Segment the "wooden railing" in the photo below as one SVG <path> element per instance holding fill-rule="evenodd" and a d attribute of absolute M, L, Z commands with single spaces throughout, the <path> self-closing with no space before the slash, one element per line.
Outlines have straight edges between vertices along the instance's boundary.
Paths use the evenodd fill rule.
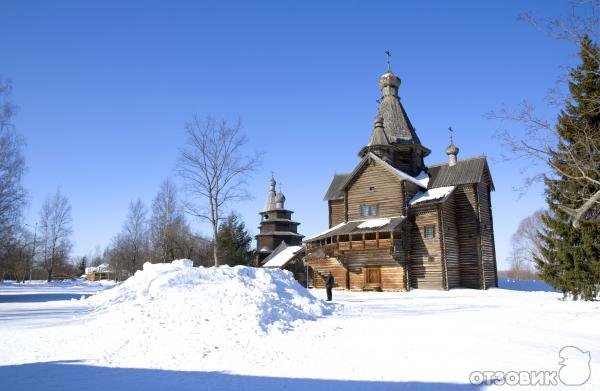
<path fill-rule="evenodd" d="M 360 240 L 342 241 L 330 243 L 308 242 L 308 252 L 315 249 L 324 249 L 328 255 L 336 255 L 344 251 L 363 249 L 392 248 L 394 240 L 390 238 L 383 239 L 368 239 Z"/>

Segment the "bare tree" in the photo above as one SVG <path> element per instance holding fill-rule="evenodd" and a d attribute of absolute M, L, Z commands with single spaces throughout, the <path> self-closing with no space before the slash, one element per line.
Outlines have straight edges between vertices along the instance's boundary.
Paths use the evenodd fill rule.
<path fill-rule="evenodd" d="M 510 252 L 508 256 L 508 260 L 510 264 L 509 277 L 515 279 L 524 279 L 531 269 L 529 264 L 526 258 L 525 250 L 520 243 L 516 234 L 513 234 L 511 238 L 510 246 L 511 244 Z"/>
<path fill-rule="evenodd" d="M 535 258 L 540 259 L 544 257 L 541 252 L 542 244 L 540 234 L 544 228 L 542 217 L 548 212 L 541 208 L 529 216 L 525 217 L 520 223 L 515 233 L 518 242 L 524 251 L 524 255 L 528 263 L 535 265 Z"/>
<path fill-rule="evenodd" d="M 177 189 L 175 185 L 171 180 L 167 179 L 161 185 L 160 189 L 153 202 L 152 207 L 152 213 L 150 225 L 152 241 L 161 263 L 173 260 L 178 256 L 184 256 L 178 250 L 178 244 L 182 237 L 186 236 L 189 232 L 189 228 L 185 221 L 185 217 L 177 197 Z"/>
<path fill-rule="evenodd" d="M 600 184 L 600 136 L 596 127 L 579 124 L 577 139 L 565 141 L 555 123 L 537 115 L 534 106 L 527 101 L 523 101 L 515 111 L 504 107 L 498 112 L 488 113 L 487 118 L 518 123 L 524 126 L 524 136 L 516 137 L 512 132 L 506 129 L 499 129 L 498 136 L 512 153 L 504 158 L 508 160 L 525 158 L 534 163 L 539 162 L 548 167 L 555 173 L 576 183 L 583 190 L 569 200 L 570 205 L 557 205 L 560 209 L 572 217 L 572 225 L 577 228 L 585 221 L 600 218 L 597 214 L 589 212 L 600 205 L 600 190 L 596 190 Z M 591 74 L 598 76 L 600 57 L 587 44 L 589 37 L 597 39 L 599 35 L 600 17 L 600 0 L 573 3 L 573 13 L 567 16 L 554 19 L 538 18 L 529 14 L 523 15 L 522 19 L 529 22 L 549 36 L 557 40 L 569 42 L 577 47 L 579 51 L 587 54 L 589 59 L 595 63 L 595 70 L 590 70 Z M 561 87 L 551 90 L 548 100 L 553 106 L 565 106 L 572 105 L 568 96 L 563 96 Z M 600 116 L 600 107 L 597 96 L 589 96 L 586 104 L 586 97 L 582 96 L 578 99 L 585 104 L 586 110 L 592 111 L 584 113 L 591 116 Z M 542 181 L 550 175 L 545 169 L 526 178 L 525 189 L 535 182 Z M 567 81 L 567 77 L 563 77 L 557 82 L 563 86 Z M 562 153 L 562 159 L 553 159 L 558 150 Z M 568 74 L 572 72 L 573 68 L 567 68 Z"/>
<path fill-rule="evenodd" d="M 227 205 L 231 202 L 247 199 L 249 195 L 245 188 L 249 175 L 256 170 L 260 163 L 260 155 L 246 156 L 242 150 L 248 139 L 241 133 L 241 124 L 239 120 L 233 125 L 228 124 L 225 120 L 217 121 L 210 117 L 203 121 L 194 115 L 193 120 L 185 126 L 188 137 L 186 147 L 181 148 L 178 172 L 185 182 L 185 189 L 189 197 L 185 205 L 187 212 L 194 216 L 210 223 L 212 230 L 214 265 L 219 267 L 217 235 L 219 222 Z"/>
<path fill-rule="evenodd" d="M 25 161 L 22 153 L 23 141 L 18 135 L 12 122 L 12 118 L 16 108 L 7 100 L 12 88 L 10 81 L 0 79 L 0 258 L 19 228 L 21 220 L 22 210 L 26 203 L 26 193 L 21 183 L 25 168 Z"/>
<path fill-rule="evenodd" d="M 70 239 L 72 228 L 71 208 L 68 199 L 58 189 L 56 193 L 47 197 L 42 207 L 40 215 L 40 223 L 43 251 L 43 265 L 48 274 L 48 281 L 52 281 L 52 275 L 54 268 L 67 259 L 72 246 Z"/>
<path fill-rule="evenodd" d="M 123 232 L 122 235 L 128 249 L 128 257 L 130 261 L 129 270 L 132 275 L 140 266 L 140 261 L 146 252 L 148 240 L 148 233 L 147 210 L 140 198 L 139 200 L 130 202 L 128 216 L 123 228 Z"/>
<path fill-rule="evenodd" d="M 544 228 L 543 226 L 542 217 L 547 212 L 541 209 L 522 219 L 516 231 L 511 237 L 510 243 L 511 249 L 508 258 L 510 265 L 510 277 L 516 279 L 535 278 L 535 273 L 536 259 L 542 259 L 541 247 L 542 243 L 539 234 Z"/>

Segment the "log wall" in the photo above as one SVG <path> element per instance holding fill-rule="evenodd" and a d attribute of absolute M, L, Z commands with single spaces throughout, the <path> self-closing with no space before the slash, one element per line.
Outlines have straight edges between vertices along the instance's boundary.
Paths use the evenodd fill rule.
<path fill-rule="evenodd" d="M 364 274 L 362 268 L 361 269 L 355 270 L 349 270 L 349 289 L 352 290 L 356 291 L 360 291 L 364 289 L 364 278 L 365 280 Z"/>
<path fill-rule="evenodd" d="M 441 257 L 442 256 L 437 204 L 429 207 L 425 206 L 415 210 L 412 215 L 415 220 L 411 223 L 410 264 L 410 285 L 415 288 L 434 289 L 445 289 L 443 278 L 442 262 Z M 435 224 L 436 228 L 436 233 L 434 238 L 430 239 L 425 239 L 424 232 L 424 227 L 431 224 Z M 430 261 L 429 257 L 435 257 Z"/>
<path fill-rule="evenodd" d="M 387 291 L 402 291 L 406 290 L 404 274 L 404 268 L 400 266 L 394 267 L 381 267 L 381 284 L 382 290 Z"/>
<path fill-rule="evenodd" d="M 347 209 L 348 220 L 359 220 L 365 218 L 360 215 L 360 205 L 379 205 L 379 213 L 378 217 L 386 217 L 399 216 L 403 214 L 404 199 L 401 185 L 402 181 L 384 168 L 377 164 L 371 163 L 365 167 L 348 189 L 347 196 Z"/>
<path fill-rule="evenodd" d="M 344 222 L 345 210 L 345 203 L 343 199 L 338 200 L 329 200 L 329 228 L 333 227 L 343 222 Z"/>
<path fill-rule="evenodd" d="M 481 289 L 480 253 L 479 224 L 477 195 L 476 192 L 476 185 L 459 185 L 454 192 L 457 228 L 459 237 L 459 270 L 460 286 L 468 288 Z"/>
<path fill-rule="evenodd" d="M 440 220 L 441 227 L 443 234 L 443 248 L 445 262 L 446 284 L 446 289 L 451 289 L 460 286 L 459 251 L 459 240 L 456 219 L 456 209 L 455 196 L 453 193 L 441 207 Z"/>
<path fill-rule="evenodd" d="M 355 248 L 353 244 L 353 249 L 346 251 L 341 255 L 342 261 L 349 270 L 358 270 L 365 266 L 399 266 L 393 256 L 391 247 L 383 248 Z"/>
<path fill-rule="evenodd" d="M 480 183 L 478 186 L 479 206 L 481 226 L 481 248 L 484 289 L 497 286 L 497 273 L 495 247 L 494 239 L 493 222 L 491 206 L 490 191 L 488 186 L 484 183 Z"/>
<path fill-rule="evenodd" d="M 325 288 L 326 277 L 329 272 L 331 272 L 334 278 L 334 288 L 338 288 L 347 289 L 347 269 L 335 258 L 323 258 L 325 259 L 311 260 L 307 260 L 305 263 L 309 266 L 309 270 L 312 274 L 312 280 L 314 288 Z"/>

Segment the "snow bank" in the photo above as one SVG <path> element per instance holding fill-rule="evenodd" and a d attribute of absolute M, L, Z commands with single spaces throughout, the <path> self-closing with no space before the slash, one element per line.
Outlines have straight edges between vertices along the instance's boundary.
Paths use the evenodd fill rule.
<path fill-rule="evenodd" d="M 182 310 L 181 315 L 187 316 L 185 320 L 193 322 L 201 317 L 203 322 L 219 321 L 225 323 L 229 321 L 244 322 L 244 326 L 267 331 L 268 327 L 287 328 L 296 320 L 313 320 L 328 313 L 325 304 L 315 298 L 286 271 L 244 267 L 226 267 L 214 268 L 192 267 L 192 260 L 175 260 L 169 264 L 158 264 L 144 263 L 143 269 L 117 287 L 89 298 L 88 302 L 100 309 L 110 312 L 131 310 L 131 307 L 143 308 L 151 313 L 156 309 L 163 307 L 171 312 Z"/>
<path fill-rule="evenodd" d="M 314 320 L 331 312 L 332 307 L 317 299 L 295 281 L 290 273 L 284 270 L 242 267 L 225 267 L 213 268 L 193 267 L 191 260 L 178 260 L 168 264 L 144 264 L 143 269 L 118 286 L 86 299 L 95 309 L 92 315 L 95 319 L 87 329 L 102 329 L 102 333 L 111 337 L 101 337 L 100 344 L 108 342 L 107 355 L 98 362 L 107 365 L 128 366 L 144 365 L 159 368 L 179 368 L 197 364 L 199 360 L 206 363 L 208 356 L 218 357 L 225 352 L 240 352 L 267 334 L 291 330 L 298 322 Z M 218 367 L 218 359 L 213 366 Z"/>

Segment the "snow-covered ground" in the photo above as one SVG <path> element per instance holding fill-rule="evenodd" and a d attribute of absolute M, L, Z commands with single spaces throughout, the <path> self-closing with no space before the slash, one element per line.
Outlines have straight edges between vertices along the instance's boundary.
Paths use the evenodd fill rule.
<path fill-rule="evenodd" d="M 501 389 L 499 385 L 475 386 L 468 384 L 472 371 L 559 371 L 559 352 L 563 346 L 575 346 L 591 354 L 591 379 L 581 389 L 600 389 L 600 302 L 561 301 L 559 292 L 529 292 L 494 289 L 483 291 L 457 289 L 449 292 L 416 290 L 407 293 L 334 291 L 334 304 L 324 303 L 325 291 L 311 290 L 309 294 L 295 283 L 288 273 L 277 270 L 237 268 L 199 269 L 180 263 L 176 265 L 152 265 L 125 283 L 84 300 L 79 297 L 106 288 L 98 284 L 0 284 L 0 390 L 172 390 L 439 390 Z"/>

